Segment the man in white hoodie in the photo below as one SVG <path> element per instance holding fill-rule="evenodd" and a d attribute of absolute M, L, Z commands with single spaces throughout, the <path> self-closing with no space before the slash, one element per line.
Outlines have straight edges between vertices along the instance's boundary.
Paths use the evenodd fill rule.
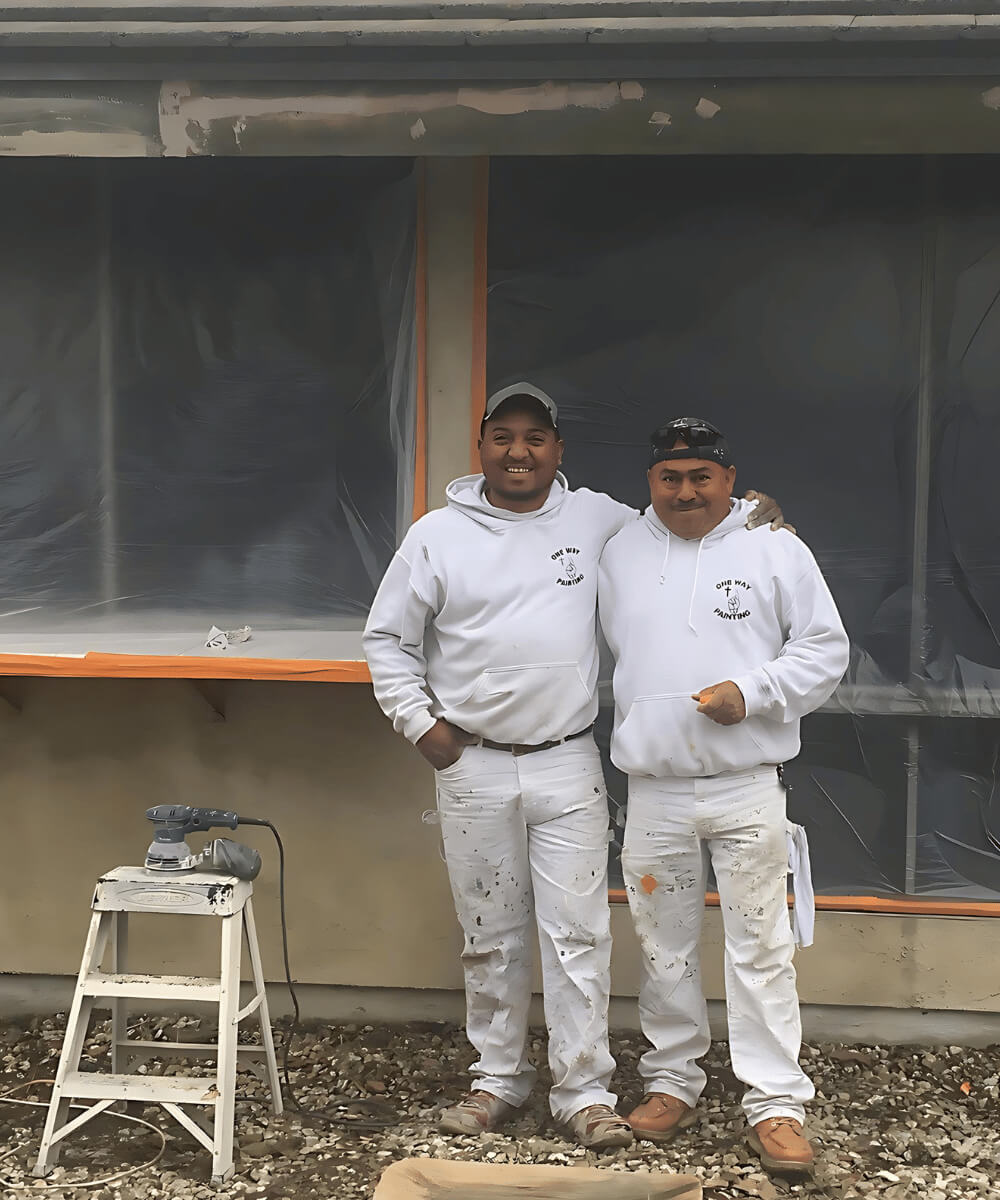
<path fill-rule="evenodd" d="M 679 418 L 654 433 L 649 472 L 651 508 L 609 541 L 599 567 L 600 621 L 615 659 L 612 761 L 630 777 L 622 862 L 629 901 L 642 951 L 640 1021 L 652 1048 L 639 1061 L 646 1095 L 628 1119 L 639 1138 L 662 1143 L 696 1121 L 694 1109 L 706 1079 L 697 1062 L 710 1047 L 707 1010 L 699 979 L 699 936 L 704 908 L 707 851 L 715 871 L 725 930 L 725 973 L 731 1056 L 735 1074 L 749 1087 L 743 1100 L 752 1145 L 768 1170 L 791 1175 L 812 1173 L 813 1151 L 803 1132 L 804 1105 L 815 1093 L 798 1062 L 801 1032 L 787 900 L 787 820 L 779 766 L 800 751 L 799 720 L 831 696 L 848 665 L 848 638 L 821 572 L 808 548 L 790 532 L 757 539 L 746 532 L 746 503 L 731 500 L 735 473 L 725 439 L 714 426 L 694 418 Z"/>
<path fill-rule="evenodd" d="M 411 741 L 436 770 L 438 808 L 450 882 L 463 931 L 468 1037 L 478 1052 L 472 1092 L 442 1114 L 441 1129 L 459 1134 L 492 1131 L 508 1119 L 530 1094 L 535 1074 L 526 1054 L 531 991 L 531 924 L 538 927 L 552 1080 L 551 1111 L 585 1145 L 601 1148 L 629 1145 L 633 1136 L 608 1088 L 614 1067 L 608 1044 L 610 933 L 607 894 L 608 812 L 600 758 L 592 734 L 597 708 L 596 588 L 598 559 L 608 539 L 638 514 L 600 492 L 570 489 L 558 470 L 563 453 L 555 404 L 543 391 L 521 382 L 489 397 L 479 445 L 483 474 L 456 479 L 447 489 L 448 507 L 427 514 L 411 527 L 387 571 L 372 606 L 364 641 L 377 700 L 398 731 Z M 752 524 L 782 521 L 774 503 L 761 496 Z"/>

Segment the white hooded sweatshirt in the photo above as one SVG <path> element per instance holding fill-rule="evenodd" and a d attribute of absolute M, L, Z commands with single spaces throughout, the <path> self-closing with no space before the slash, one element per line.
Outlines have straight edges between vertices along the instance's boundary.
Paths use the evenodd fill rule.
<path fill-rule="evenodd" d="M 483 475 L 464 476 L 447 487 L 447 507 L 425 515 L 410 528 L 379 586 L 366 627 L 364 645 L 378 702 L 397 730 L 415 743 L 442 717 L 470 733 L 504 743 L 537 744 L 579 732 L 594 721 L 597 711 L 598 652 L 596 634 L 597 564 L 608 538 L 637 517 L 636 511 L 599 492 L 569 489 L 565 477 L 558 474 L 545 504 L 535 512 L 517 513 L 494 507 L 485 499 Z"/>
<path fill-rule="evenodd" d="M 745 529 L 749 504 L 741 499 L 714 530 L 702 539 L 686 540 L 670 534 L 651 509 L 609 541 L 599 568 L 600 622 L 616 661 L 614 677 L 615 717 L 612 762 L 628 775 L 700 777 L 785 762 L 800 752 L 799 721 L 832 694 L 847 668 L 849 642 L 831 594 L 808 547 L 785 529 L 773 534 Z M 748 717 L 737 725 L 721 726 L 699 712 L 691 694 L 728 679 L 740 686 Z"/>

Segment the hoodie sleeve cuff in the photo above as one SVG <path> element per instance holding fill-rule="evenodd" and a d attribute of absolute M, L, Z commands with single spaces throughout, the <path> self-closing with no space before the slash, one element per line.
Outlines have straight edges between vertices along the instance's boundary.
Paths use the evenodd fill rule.
<path fill-rule="evenodd" d="M 403 731 L 405 737 L 415 745 L 436 723 L 436 719 L 431 714 L 428 708 L 419 710 L 406 720 Z"/>
<path fill-rule="evenodd" d="M 769 685 L 766 680 L 761 678 L 759 672 L 755 672 L 732 679 L 743 695 L 747 717 L 763 715 L 770 707 L 773 699 Z"/>

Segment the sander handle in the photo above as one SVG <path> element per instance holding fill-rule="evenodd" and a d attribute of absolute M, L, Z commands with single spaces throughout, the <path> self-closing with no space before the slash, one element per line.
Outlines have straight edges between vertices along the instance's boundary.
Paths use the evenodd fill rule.
<path fill-rule="evenodd" d="M 231 829 L 236 829 L 241 820 L 235 811 L 201 808 L 194 808 L 191 810 L 192 816 L 192 831 L 223 827 Z"/>
<path fill-rule="evenodd" d="M 153 807 L 146 811 L 146 817 L 156 826 L 154 841 L 181 841 L 187 833 L 222 827 L 236 830 L 241 820 L 235 811 L 166 804 Z"/>

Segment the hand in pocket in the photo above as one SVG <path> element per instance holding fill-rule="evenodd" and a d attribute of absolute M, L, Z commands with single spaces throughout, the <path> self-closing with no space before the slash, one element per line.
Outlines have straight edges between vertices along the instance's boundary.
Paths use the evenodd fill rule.
<path fill-rule="evenodd" d="M 417 741 L 416 748 L 435 770 L 443 770 L 457 762 L 465 748 L 477 740 L 474 736 L 442 719 L 438 719 L 435 725 Z"/>

